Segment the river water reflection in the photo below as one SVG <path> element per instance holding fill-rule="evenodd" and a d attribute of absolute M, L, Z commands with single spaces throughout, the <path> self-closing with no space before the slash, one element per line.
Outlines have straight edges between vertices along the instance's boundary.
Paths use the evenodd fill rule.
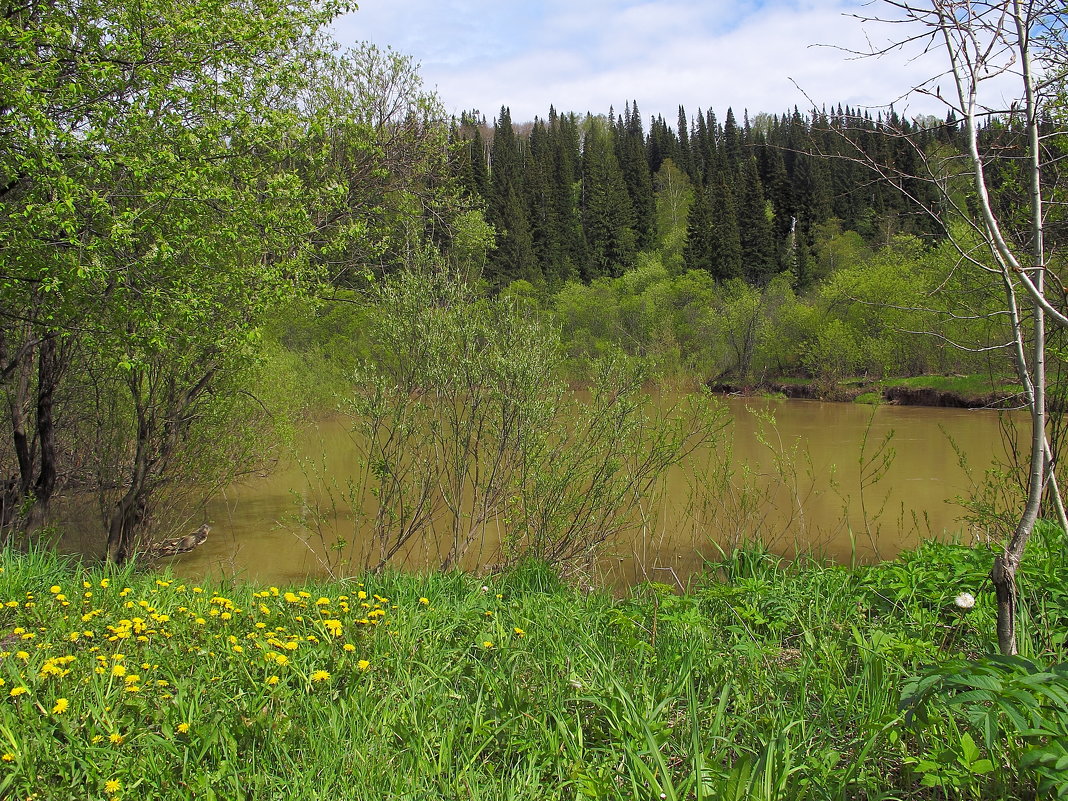
<path fill-rule="evenodd" d="M 597 568 L 605 582 L 620 586 L 646 579 L 681 584 L 709 557 L 747 537 L 759 536 L 779 553 L 807 547 L 836 560 L 889 558 L 926 535 L 970 540 L 972 534 L 960 521 L 962 510 L 952 499 L 968 492 L 971 486 L 951 439 L 977 476 L 1005 452 L 998 413 L 992 411 L 861 405 L 732 397 L 724 399 L 733 419 L 720 448 L 698 454 L 665 478 L 662 495 L 645 508 L 643 522 L 632 535 L 609 545 Z M 330 509 L 318 528 L 295 525 L 303 503 L 316 494 L 307 470 L 292 460 L 267 476 L 230 487 L 209 503 L 207 517 L 213 524 L 212 536 L 198 550 L 173 560 L 175 572 L 193 579 L 212 574 L 244 576 L 258 582 L 293 583 L 313 575 L 327 575 L 326 564 L 337 557 L 329 546 L 336 536 L 358 541 L 347 508 Z M 343 486 L 350 471 L 355 448 L 341 420 L 322 421 L 302 442 L 303 456 Z M 893 457 L 881 478 L 871 483 L 880 445 L 892 430 Z M 426 558 L 415 551 L 408 556 L 408 567 L 424 567 Z M 1025 425 L 1021 415 L 1008 415 L 1009 425 Z M 484 545 L 492 562 L 493 542 Z"/>

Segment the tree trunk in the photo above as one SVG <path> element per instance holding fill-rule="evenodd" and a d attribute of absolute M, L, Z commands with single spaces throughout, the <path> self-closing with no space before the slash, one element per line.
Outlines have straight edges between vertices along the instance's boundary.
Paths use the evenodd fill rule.
<path fill-rule="evenodd" d="M 1018 271 L 1025 284 L 1030 278 L 1034 313 L 1032 328 L 1033 337 L 1031 417 L 1032 422 L 1031 455 L 1028 495 L 1020 521 L 1003 553 L 996 558 L 990 575 L 997 595 L 997 631 L 1000 651 L 1008 656 L 1017 653 L 1016 623 L 1018 599 L 1016 573 L 1040 510 L 1042 497 L 1046 490 L 1046 465 L 1048 449 L 1046 437 L 1046 345 L 1044 289 L 1045 262 L 1040 150 L 1037 110 L 1030 56 L 1030 31 L 1025 22 L 1020 2 L 1013 0 L 1012 13 L 1017 35 L 1016 44 L 1020 60 L 1028 141 L 1028 161 L 1031 225 L 1031 264 L 1024 270 Z"/>
<path fill-rule="evenodd" d="M 118 503 L 110 520 L 105 560 L 121 566 L 134 556 L 134 549 L 138 537 L 145 527 L 147 520 L 148 493 L 143 482 L 139 482 L 131 487 Z"/>
<path fill-rule="evenodd" d="M 59 362 L 56 337 L 50 336 L 43 339 L 39 347 L 38 362 L 38 378 L 36 412 L 36 424 L 39 454 L 39 465 L 36 479 L 33 486 L 33 504 L 27 516 L 26 529 L 32 531 L 44 523 L 48 507 L 56 488 L 58 472 L 56 450 L 54 411 L 54 392 L 59 379 Z"/>

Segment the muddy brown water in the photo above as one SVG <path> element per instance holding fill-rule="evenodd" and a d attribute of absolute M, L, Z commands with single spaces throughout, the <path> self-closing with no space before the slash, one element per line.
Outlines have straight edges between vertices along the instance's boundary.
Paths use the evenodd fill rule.
<path fill-rule="evenodd" d="M 697 454 L 664 478 L 660 495 L 644 506 L 640 526 L 607 546 L 593 569 L 605 583 L 620 587 L 647 579 L 680 586 L 711 557 L 745 539 L 759 537 L 780 554 L 808 548 L 830 559 L 868 561 L 889 558 L 927 536 L 971 541 L 978 534 L 961 521 L 963 509 L 953 500 L 969 491 L 971 483 L 951 439 L 977 477 L 1005 452 L 1001 421 L 993 411 L 847 404 L 725 397 L 733 421 L 718 448 Z M 343 421 L 330 419 L 307 432 L 300 443 L 303 459 L 316 465 L 315 469 L 289 459 L 271 474 L 231 486 L 210 501 L 204 513 L 214 528 L 207 542 L 194 552 L 165 561 L 182 577 L 237 576 L 263 583 L 296 584 L 310 577 L 356 573 L 359 562 L 340 563 L 367 534 L 359 529 L 345 505 L 332 508 L 314 474 L 327 475 L 341 487 L 351 473 L 356 450 Z M 440 556 L 435 546 L 409 549 L 398 564 L 416 570 L 436 565 Z M 492 526 L 466 563 L 467 568 L 494 561 L 497 552 Z M 883 475 L 874 469 L 880 444 L 891 430 L 893 457 Z M 1010 414 L 1001 418 L 1018 428 L 1026 424 L 1024 416 Z M 319 523 L 308 525 L 308 508 L 319 504 Z M 347 544 L 341 550 L 332 547 L 340 536 Z"/>

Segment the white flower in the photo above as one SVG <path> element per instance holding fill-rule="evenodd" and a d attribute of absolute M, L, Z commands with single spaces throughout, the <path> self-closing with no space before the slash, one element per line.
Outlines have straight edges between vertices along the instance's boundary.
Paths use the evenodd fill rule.
<path fill-rule="evenodd" d="M 975 606 L 975 600 L 974 596 L 967 592 L 961 592 L 954 600 L 955 605 L 961 609 L 966 610 Z"/>

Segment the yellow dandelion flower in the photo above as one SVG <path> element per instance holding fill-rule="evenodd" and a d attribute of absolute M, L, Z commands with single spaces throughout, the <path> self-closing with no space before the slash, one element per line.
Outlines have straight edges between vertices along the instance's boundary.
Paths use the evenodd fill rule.
<path fill-rule="evenodd" d="M 483 648 L 490 649 L 494 647 L 494 643 L 491 641 L 486 640 L 488 641 L 483 641 L 482 644 Z"/>
<path fill-rule="evenodd" d="M 62 592 L 62 588 L 58 585 L 54 585 L 50 587 L 50 592 L 54 594 L 58 594 Z"/>
<path fill-rule="evenodd" d="M 125 667 L 121 664 L 117 664 L 112 667 L 111 675 L 117 677 L 122 677 L 126 675 L 127 671 Z"/>
<path fill-rule="evenodd" d="M 357 662 L 357 668 L 362 671 L 366 670 L 370 667 L 370 663 L 367 659 L 362 659 Z"/>
<path fill-rule="evenodd" d="M 519 637 L 524 637 L 526 632 L 522 629 L 518 627 L 514 627 L 514 633 Z"/>
<path fill-rule="evenodd" d="M 429 599 L 425 597 L 420 597 L 419 599 L 419 603 L 423 605 L 429 605 Z"/>
<path fill-rule="evenodd" d="M 353 644 L 349 643 L 345 643 L 343 646 L 343 650 L 347 652 L 352 652 L 356 650 L 356 648 Z"/>
<path fill-rule="evenodd" d="M 289 659 L 283 654 L 278 654 L 275 659 L 276 664 L 280 666 L 284 666 L 289 663 Z"/>
<path fill-rule="evenodd" d="M 17 686 L 12 688 L 9 692 L 9 697 L 18 697 L 29 692 L 27 688 L 23 686 Z"/>
<path fill-rule="evenodd" d="M 52 709 L 52 713 L 57 715 L 62 714 L 68 710 L 70 703 L 67 698 L 59 698 Z"/>
<path fill-rule="evenodd" d="M 26 662 L 29 658 L 29 654 L 25 651 L 18 651 L 15 655 L 16 658 Z"/>
<path fill-rule="evenodd" d="M 191 725 L 187 722 L 182 722 L 177 727 L 177 731 L 181 734 L 185 734 L 189 732 Z"/>
<path fill-rule="evenodd" d="M 310 677 L 313 682 L 319 682 L 328 680 L 330 677 L 330 673 L 325 670 L 318 670 L 313 672 Z"/>
<path fill-rule="evenodd" d="M 112 744 L 119 745 L 124 742 L 125 738 L 122 734 L 116 733 L 110 734 L 108 739 Z"/>
<path fill-rule="evenodd" d="M 266 679 L 266 683 L 271 686 L 277 685 L 280 680 L 278 675 L 272 675 Z"/>
<path fill-rule="evenodd" d="M 113 795 L 119 792 L 121 788 L 121 784 L 119 780 L 115 779 L 106 780 L 104 787 L 105 792 L 109 795 Z"/>
<path fill-rule="evenodd" d="M 0 760 L 7 762 L 11 762 L 15 760 L 15 756 L 12 752 L 8 752 L 0 756 Z"/>

